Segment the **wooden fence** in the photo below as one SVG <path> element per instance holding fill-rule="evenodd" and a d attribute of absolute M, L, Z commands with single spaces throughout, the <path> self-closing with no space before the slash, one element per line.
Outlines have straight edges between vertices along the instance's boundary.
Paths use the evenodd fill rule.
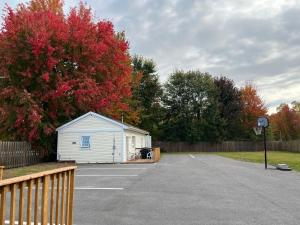
<path fill-rule="evenodd" d="M 0 205 L 0 225 L 7 225 L 5 224 L 13 225 L 17 224 L 21 225 L 25 224 L 30 225 L 32 224 L 37 225 L 39 224 L 44 225 L 50 224 L 61 225 L 72 225 L 73 221 L 73 203 L 74 181 L 74 172 L 76 168 L 75 166 L 71 166 L 29 175 L 8 179 L 0 181 L 0 192 L 1 196 Z M 16 215 L 18 215 L 18 219 L 16 221 Z"/>
<path fill-rule="evenodd" d="M 38 151 L 32 149 L 30 144 L 26 142 L 6 142 L 0 141 L 0 165 L 5 167 L 8 168 L 20 167 L 30 165 L 37 163 L 39 163 L 41 158 Z"/>
<path fill-rule="evenodd" d="M 263 142 L 236 141 L 229 141 L 218 143 L 198 142 L 200 143 L 191 144 L 184 142 L 163 142 L 159 141 L 153 143 L 153 146 L 159 146 L 162 152 L 228 152 L 251 151 L 263 151 Z M 268 150 L 273 151 L 277 151 L 300 152 L 300 140 L 296 140 L 294 141 L 271 141 L 267 142 L 267 146 Z"/>

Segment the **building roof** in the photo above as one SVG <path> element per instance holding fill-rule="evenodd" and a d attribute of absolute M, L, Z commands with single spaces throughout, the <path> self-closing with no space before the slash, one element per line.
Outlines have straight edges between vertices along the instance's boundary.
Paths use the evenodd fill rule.
<path fill-rule="evenodd" d="M 131 125 L 126 123 L 122 123 L 121 121 L 115 120 L 99 114 L 93 112 L 89 112 L 85 114 L 63 125 L 57 128 L 56 131 L 60 131 L 67 127 L 68 127 L 73 124 L 84 118 L 88 116 L 92 116 L 96 118 L 105 120 L 123 128 L 123 129 L 132 131 L 145 134 L 149 134 L 149 132 Z"/>

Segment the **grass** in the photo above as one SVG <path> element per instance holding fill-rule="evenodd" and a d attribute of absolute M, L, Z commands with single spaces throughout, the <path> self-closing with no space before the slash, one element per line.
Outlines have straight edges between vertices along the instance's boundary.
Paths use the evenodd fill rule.
<path fill-rule="evenodd" d="M 283 163 L 288 164 L 293 170 L 298 171 L 300 172 L 300 153 L 280 152 L 273 152 L 271 151 L 267 153 L 268 159 L 268 164 L 275 165 L 273 164 Z M 220 152 L 216 153 L 212 153 L 214 154 L 225 157 L 231 158 L 237 160 L 243 161 L 260 163 L 264 163 L 264 152 Z"/>
<path fill-rule="evenodd" d="M 22 167 L 18 168 L 6 169 L 4 170 L 4 174 L 3 179 L 7 179 L 9 178 L 21 176 L 30 174 L 35 173 L 41 172 L 43 171 L 50 170 L 67 166 L 73 165 L 75 164 L 65 163 L 41 163 L 35 165 Z"/>
<path fill-rule="evenodd" d="M 193 155 L 202 154 L 213 154 L 242 161 L 260 163 L 264 163 L 264 152 L 262 151 L 260 152 L 215 152 L 211 153 L 205 152 L 190 152 L 162 153 L 162 157 L 166 154 L 184 154 L 182 155 L 191 154 L 195 154 Z M 300 153 L 283 152 L 273 151 L 268 151 L 267 155 L 268 157 L 268 164 L 270 165 L 274 165 L 280 163 L 284 163 L 289 165 L 293 170 L 298 171 L 300 172 Z"/>

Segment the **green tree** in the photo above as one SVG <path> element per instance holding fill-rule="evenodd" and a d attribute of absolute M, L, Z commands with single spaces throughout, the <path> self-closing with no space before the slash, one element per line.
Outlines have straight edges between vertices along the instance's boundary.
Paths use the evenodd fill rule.
<path fill-rule="evenodd" d="M 241 123 L 241 113 L 243 105 L 241 98 L 241 93 L 237 87 L 235 87 L 234 81 L 223 76 L 214 78 L 214 82 L 218 90 L 218 94 L 217 96 L 219 104 L 218 103 L 221 118 L 223 119 L 223 123 L 219 125 L 220 129 L 221 134 L 222 132 L 224 140 L 231 140 L 238 139 L 242 136 L 240 136 L 242 128 Z"/>
<path fill-rule="evenodd" d="M 218 141 L 221 137 L 218 126 L 222 123 L 219 115 L 217 97 L 217 89 L 211 76 L 207 73 L 202 73 L 199 71 L 191 71 L 187 72 L 177 71 L 171 75 L 165 85 L 165 94 L 163 100 L 164 105 L 166 109 L 166 114 L 164 124 L 164 136 L 165 140 L 194 142 L 199 141 Z"/>
<path fill-rule="evenodd" d="M 139 126 L 144 129 L 150 131 L 150 132 L 155 140 L 158 137 L 160 129 L 159 127 L 162 116 L 161 98 L 163 93 L 162 87 L 159 81 L 158 77 L 155 63 L 150 59 L 145 59 L 140 56 L 135 56 L 132 58 L 133 70 L 133 81 L 135 82 L 132 86 L 133 90 L 132 91 L 133 96 L 132 100 L 132 104 L 140 110 L 140 122 Z"/>

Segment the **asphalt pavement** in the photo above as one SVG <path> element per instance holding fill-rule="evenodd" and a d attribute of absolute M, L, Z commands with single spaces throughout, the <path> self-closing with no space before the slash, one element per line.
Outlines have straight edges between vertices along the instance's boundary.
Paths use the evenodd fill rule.
<path fill-rule="evenodd" d="M 242 162 L 213 155 L 195 154 L 165 154 L 159 163 L 155 164 L 80 165 L 76 173 L 74 212 L 74 224 L 81 225 L 203 225 L 300 225 L 300 173 L 281 171 L 271 169 L 264 171 L 264 164 Z"/>

